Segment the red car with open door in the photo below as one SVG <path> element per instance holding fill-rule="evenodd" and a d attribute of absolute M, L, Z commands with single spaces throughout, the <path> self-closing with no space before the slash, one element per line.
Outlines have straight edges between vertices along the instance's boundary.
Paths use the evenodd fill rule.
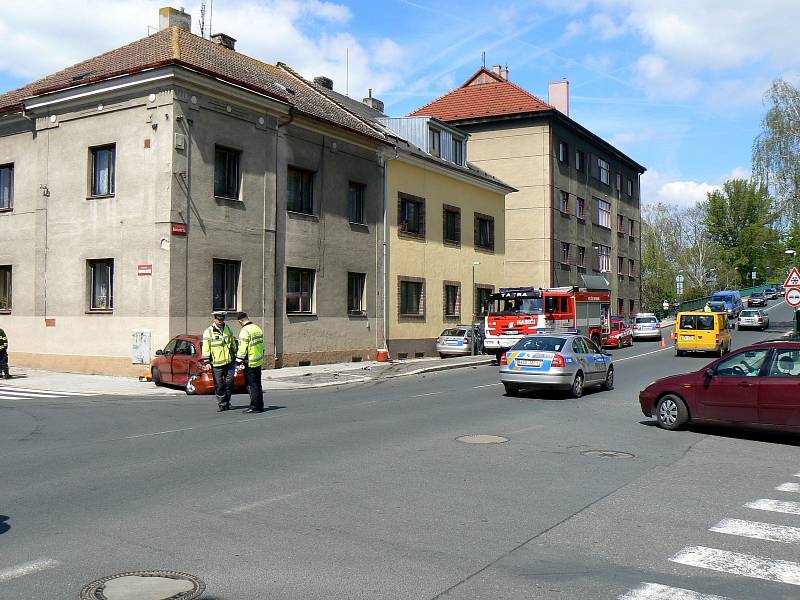
<path fill-rule="evenodd" d="M 183 387 L 188 394 L 197 394 L 202 395 L 214 393 L 214 382 L 210 366 L 199 363 L 202 359 L 202 336 L 190 335 L 181 335 L 174 338 L 161 350 L 156 350 L 156 356 L 151 362 L 151 377 L 156 386 L 171 385 Z M 236 390 L 241 390 L 245 388 L 244 374 L 240 371 L 235 376 L 234 381 Z"/>
<path fill-rule="evenodd" d="M 773 340 L 748 346 L 716 360 L 698 371 L 666 377 L 650 384 L 640 392 L 639 399 L 642 411 L 647 417 L 654 417 L 661 428 L 672 430 L 677 429 L 690 422 L 711 422 L 800 432 L 800 341 Z"/>

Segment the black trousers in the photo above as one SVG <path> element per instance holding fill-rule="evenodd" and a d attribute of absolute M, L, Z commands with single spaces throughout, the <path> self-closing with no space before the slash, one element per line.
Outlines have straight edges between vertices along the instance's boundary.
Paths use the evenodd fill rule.
<path fill-rule="evenodd" d="M 232 394 L 234 386 L 234 378 L 235 372 L 233 363 L 218 367 L 212 367 L 212 371 L 215 387 L 215 392 L 218 404 L 222 405 L 226 405 L 230 404 Z"/>
<path fill-rule="evenodd" d="M 0 373 L 9 374 L 9 370 L 8 355 L 7 350 L 0 350 Z"/>
<path fill-rule="evenodd" d="M 247 388 L 250 398 L 250 408 L 259 411 L 263 411 L 264 407 L 261 375 L 262 367 L 258 366 L 259 367 L 245 367 L 245 379 Z"/>

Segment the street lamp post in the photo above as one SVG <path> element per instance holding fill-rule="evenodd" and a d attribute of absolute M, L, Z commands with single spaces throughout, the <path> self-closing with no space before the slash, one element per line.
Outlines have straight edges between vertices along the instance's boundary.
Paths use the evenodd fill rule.
<path fill-rule="evenodd" d="M 792 265 L 796 267 L 796 263 L 797 251 L 793 249 L 786 249 L 784 254 L 791 255 L 792 255 Z"/>
<path fill-rule="evenodd" d="M 475 356 L 476 330 L 475 325 L 477 304 L 475 278 L 475 268 L 480 265 L 480 261 L 473 261 L 472 266 L 472 283 L 473 309 L 471 325 L 471 355 Z"/>

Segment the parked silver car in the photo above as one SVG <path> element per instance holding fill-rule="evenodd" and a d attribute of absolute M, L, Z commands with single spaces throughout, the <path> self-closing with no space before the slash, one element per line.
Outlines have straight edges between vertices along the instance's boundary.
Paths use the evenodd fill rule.
<path fill-rule="evenodd" d="M 444 330 L 436 340 L 435 345 L 435 350 L 441 357 L 470 355 L 472 352 L 472 329 L 468 326 L 456 326 Z"/>
<path fill-rule="evenodd" d="M 758 309 L 744 309 L 740 314 L 738 320 L 738 327 L 740 330 L 744 328 L 757 328 L 765 331 L 769 326 L 769 316 L 765 311 Z"/>
<path fill-rule="evenodd" d="M 613 389 L 614 381 L 614 367 L 611 355 L 603 351 L 589 339 L 583 336 L 573 334 L 559 335 L 542 333 L 523 338 L 500 358 L 500 378 L 508 395 L 515 395 L 523 388 L 552 388 L 569 390 L 575 399 L 582 395 L 585 387 L 599 385 L 608 390 Z"/>

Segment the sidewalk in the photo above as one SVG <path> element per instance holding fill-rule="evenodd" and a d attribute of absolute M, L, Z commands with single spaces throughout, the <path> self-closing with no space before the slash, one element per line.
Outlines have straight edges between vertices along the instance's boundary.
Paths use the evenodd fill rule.
<path fill-rule="evenodd" d="M 385 363 L 370 361 L 355 363 L 344 363 L 265 370 L 262 375 L 264 391 L 309 389 L 349 384 L 355 384 L 452 369 L 473 367 L 491 364 L 494 359 L 490 356 L 481 355 L 445 359 L 435 358 L 412 359 Z M 17 368 L 10 368 L 12 380 L 0 380 L 0 390 L 5 386 L 43 390 L 78 392 L 89 394 L 139 395 L 155 396 L 184 395 L 183 389 L 178 387 L 157 387 L 151 382 L 141 382 L 134 378 L 52 372 L 41 370 Z M 147 371 L 144 365 L 142 371 Z"/>

